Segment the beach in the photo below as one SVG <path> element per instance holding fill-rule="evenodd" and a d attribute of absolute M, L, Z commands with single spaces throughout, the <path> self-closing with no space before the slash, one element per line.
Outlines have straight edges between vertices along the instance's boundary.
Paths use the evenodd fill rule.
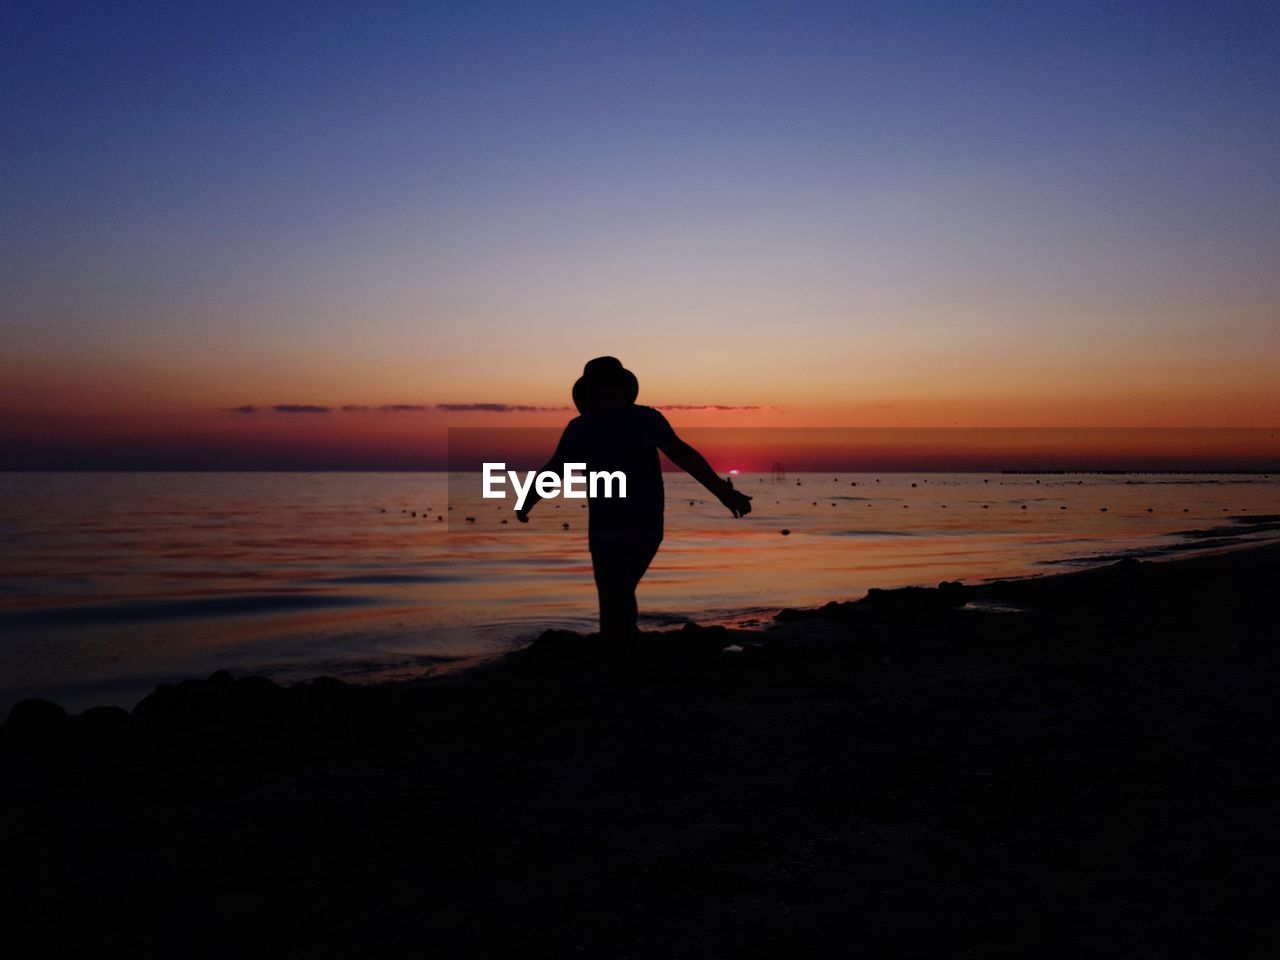
<path fill-rule="evenodd" d="M 413 681 L 358 685 L 322 678 L 285 687 L 262 678 L 225 674 L 158 688 L 130 712 L 113 706 L 70 715 L 46 701 L 17 705 L 0 731 L 5 902 L 13 935 L 56 955 L 120 949 L 136 954 L 224 955 L 277 951 L 318 956 L 466 956 L 719 957 L 767 954 L 1150 956 L 1255 955 L 1276 934 L 1273 903 L 1280 865 L 1276 612 L 1273 592 L 1280 548 L 1272 544 L 1157 562 L 1128 559 L 1083 571 L 986 583 L 870 591 L 863 599 L 781 611 L 753 630 L 693 626 L 646 632 L 636 651 L 605 652 L 592 636 L 557 631 L 476 668 Z"/>

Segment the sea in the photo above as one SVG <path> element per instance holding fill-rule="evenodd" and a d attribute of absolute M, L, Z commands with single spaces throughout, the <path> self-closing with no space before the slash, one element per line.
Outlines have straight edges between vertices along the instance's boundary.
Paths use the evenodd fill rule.
<path fill-rule="evenodd" d="M 353 683 L 406 679 L 456 670 L 520 647 L 548 628 L 595 630 L 595 595 L 586 543 L 587 512 L 582 501 L 544 500 L 526 525 L 517 523 L 509 502 L 453 496 L 445 473 L 16 473 L 0 474 L 0 712 L 29 696 L 52 699 L 74 711 L 102 703 L 131 707 L 156 685 L 224 670 L 293 682 L 328 674 Z M 929 473 L 738 475 L 734 484 L 754 498 L 752 514 L 736 520 L 687 475 L 668 473 L 665 543 L 638 591 L 644 629 L 664 629 L 689 621 L 758 627 L 783 608 L 857 598 L 872 588 L 1038 575 L 1131 557 L 1163 559 L 1280 538 L 1280 478 L 1254 474 L 1021 474 Z"/>

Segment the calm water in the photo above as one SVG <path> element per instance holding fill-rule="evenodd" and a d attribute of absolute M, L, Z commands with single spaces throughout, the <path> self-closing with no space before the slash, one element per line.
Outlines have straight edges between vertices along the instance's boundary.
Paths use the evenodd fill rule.
<path fill-rule="evenodd" d="M 25 696 L 48 696 L 75 708 L 108 701 L 130 706 L 156 683 L 226 669 L 294 680 L 326 673 L 354 680 L 421 675 L 503 652 L 552 625 L 594 630 L 594 596 L 585 544 L 586 513 L 579 502 L 543 501 L 526 527 L 493 501 L 448 504 L 444 474 L 181 474 L 0 474 L 0 712 Z M 1280 513 L 1280 481 L 1256 476 L 891 474 L 859 475 L 804 474 L 776 484 L 765 477 L 739 476 L 738 487 L 756 496 L 754 515 L 736 522 L 687 477 L 668 475 L 667 540 L 639 594 L 649 627 L 686 620 L 739 621 L 792 606 L 856 597 L 868 588 L 1037 573 L 1102 556 L 1211 547 L 1277 535 L 1231 518 Z M 1220 537 L 1186 534 L 1227 527 Z"/>

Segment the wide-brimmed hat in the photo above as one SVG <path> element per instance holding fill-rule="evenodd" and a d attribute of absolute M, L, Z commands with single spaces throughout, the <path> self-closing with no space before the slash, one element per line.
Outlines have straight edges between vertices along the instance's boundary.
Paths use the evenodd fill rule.
<path fill-rule="evenodd" d="M 634 403 L 638 395 L 638 379 L 614 357 L 606 356 L 590 360 L 584 367 L 583 375 L 574 384 L 572 393 L 575 405 L 580 413 L 625 406 Z"/>

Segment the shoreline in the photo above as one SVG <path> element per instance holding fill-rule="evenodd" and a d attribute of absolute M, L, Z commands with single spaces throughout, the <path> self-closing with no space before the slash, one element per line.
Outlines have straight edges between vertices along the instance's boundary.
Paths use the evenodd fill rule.
<path fill-rule="evenodd" d="M 2 889 L 21 933 L 37 934 L 56 952 L 109 944 L 153 953 L 180 941 L 209 956 L 251 944 L 329 956 L 438 952 L 457 957 L 518 950 L 601 956 L 719 956 L 831 948 L 908 954 L 978 952 L 1187 956 L 1247 947 L 1273 928 L 1273 888 L 1280 879 L 1280 831 L 1272 812 L 1280 786 L 1280 648 L 1274 643 L 1280 543 L 1157 562 L 1130 560 L 1085 570 L 980 584 L 870 591 L 863 599 L 782 612 L 762 631 L 693 626 L 648 635 L 633 656 L 612 655 L 590 637 L 549 630 L 528 647 L 457 674 L 364 687 L 323 679 L 283 688 L 262 678 L 221 675 L 158 689 L 132 711 L 97 707 L 71 719 L 49 704 L 17 708 L 0 730 L 3 840 L 12 856 Z"/>
<path fill-rule="evenodd" d="M 1104 553 L 1039 560 L 1037 571 L 998 577 L 981 577 L 963 580 L 970 589 L 1007 579 L 1028 580 L 1091 569 L 1128 559 L 1167 562 L 1225 551 L 1246 550 L 1277 540 L 1259 540 L 1259 536 L 1280 537 L 1280 514 L 1225 514 L 1218 523 L 1177 532 L 1178 542 L 1137 545 L 1116 553 Z M 6 702 L 8 706 L 0 711 L 0 727 L 13 707 L 25 699 L 47 700 L 65 707 L 68 713 L 79 713 L 98 707 L 113 706 L 130 711 L 156 688 L 204 678 L 219 668 L 210 665 L 205 671 L 99 678 L 29 688 Z M 496 663 L 536 641 L 538 637 L 530 632 L 520 646 L 508 651 L 480 654 L 419 654 L 410 659 L 435 664 L 432 670 L 413 678 L 403 664 L 390 664 L 357 672 L 293 671 L 293 677 L 262 674 L 285 687 L 329 676 L 342 682 L 363 687 L 416 682 L 444 676 L 461 676 L 476 668 Z M 705 613 L 693 622 L 709 626 L 722 625 L 751 632 L 768 631 L 776 625 L 775 618 L 781 607 L 754 605 Z M 692 618 L 660 613 L 648 618 L 647 635 L 657 635 L 682 626 Z M 253 666 L 221 668 L 236 676 L 259 676 Z M 877 591 L 919 588 L 920 584 L 901 584 L 892 586 L 869 588 Z M 128 691 L 129 695 L 106 702 L 111 690 Z M 550 625 L 544 628 L 556 632 L 573 628 Z"/>

